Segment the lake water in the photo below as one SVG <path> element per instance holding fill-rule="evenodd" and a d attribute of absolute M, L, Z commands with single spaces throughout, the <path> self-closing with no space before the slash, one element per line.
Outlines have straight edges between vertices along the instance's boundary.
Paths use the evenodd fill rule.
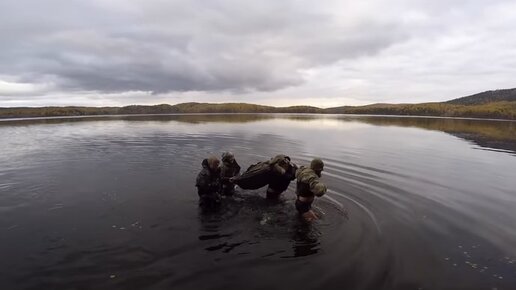
<path fill-rule="evenodd" d="M 169 115 L 0 121 L 0 289 L 402 289 L 516 289 L 516 122 L 394 117 L 291 115 Z M 295 163 L 306 166 L 313 157 L 322 157 L 326 164 L 322 179 L 329 188 L 328 194 L 314 203 L 315 210 L 322 218 L 311 225 L 299 220 L 294 207 L 294 182 L 278 203 L 264 200 L 264 190 L 246 191 L 238 189 L 236 197 L 224 199 L 220 212 L 204 213 L 199 209 L 194 182 L 204 157 L 232 150 L 242 168 L 280 153 L 290 155 Z"/>

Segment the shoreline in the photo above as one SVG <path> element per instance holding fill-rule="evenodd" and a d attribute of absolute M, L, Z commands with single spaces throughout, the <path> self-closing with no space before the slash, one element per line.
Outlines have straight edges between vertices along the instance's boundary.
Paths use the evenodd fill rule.
<path fill-rule="evenodd" d="M 76 119 L 102 118 L 133 117 L 165 116 L 188 116 L 217 115 L 289 115 L 296 116 L 294 115 L 333 116 L 365 117 L 376 117 L 399 118 L 437 119 L 461 120 L 484 121 L 516 122 L 516 119 L 481 118 L 453 116 L 439 116 L 417 115 L 407 115 L 385 114 L 357 114 L 335 113 L 280 113 L 282 112 L 258 113 L 249 112 L 241 113 L 228 113 L 219 112 L 215 113 L 158 113 L 154 114 L 150 113 L 146 114 L 122 114 L 76 115 L 54 116 L 38 116 L 30 117 L 32 116 L 9 117 L 0 117 L 0 122 L 27 121 L 43 120 Z"/>

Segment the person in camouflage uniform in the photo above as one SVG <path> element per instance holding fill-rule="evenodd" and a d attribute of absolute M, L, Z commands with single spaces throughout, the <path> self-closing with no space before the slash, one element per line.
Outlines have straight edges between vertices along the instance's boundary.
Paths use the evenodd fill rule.
<path fill-rule="evenodd" d="M 241 169 L 239 165 L 235 159 L 233 153 L 229 152 L 222 153 L 221 179 L 221 194 L 229 196 L 233 195 L 235 191 L 235 185 L 231 181 L 232 178 L 239 175 Z"/>
<path fill-rule="evenodd" d="M 220 185 L 221 187 L 220 178 L 220 161 L 216 157 L 212 156 L 202 161 L 202 169 L 199 173 L 196 179 L 196 186 L 198 191 L 199 199 L 199 203 L 201 207 L 206 208 L 213 208 L 220 204 Z"/>
<path fill-rule="evenodd" d="M 269 161 L 273 165 L 272 172 L 266 193 L 266 199 L 278 199 L 281 194 L 287 189 L 291 181 L 295 179 L 297 167 L 293 162 L 292 164 L 290 157 L 281 154 L 276 156 Z"/>
<path fill-rule="evenodd" d="M 326 192 L 327 188 L 320 180 L 320 179 L 324 166 L 323 160 L 316 158 L 311 161 L 310 167 L 301 166 L 296 173 L 297 182 L 296 193 L 297 197 L 295 205 L 298 211 L 306 221 L 311 221 L 318 218 L 312 210 L 311 206 L 316 196 L 319 197 L 323 196 Z"/>

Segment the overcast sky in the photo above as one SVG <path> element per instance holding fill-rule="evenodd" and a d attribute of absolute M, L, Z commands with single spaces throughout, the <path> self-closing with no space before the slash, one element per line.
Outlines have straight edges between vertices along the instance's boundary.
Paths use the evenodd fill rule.
<path fill-rule="evenodd" d="M 195 102 L 244 102 L 275 105 L 311 105 L 326 107 L 384 102 L 397 103 L 440 101 L 493 89 L 516 87 L 516 1 L 467 0 L 311 1 L 275 0 L 268 1 L 220 0 L 191 1 L 153 0 L 0 0 L 0 106 L 86 105 L 90 106 Z"/>

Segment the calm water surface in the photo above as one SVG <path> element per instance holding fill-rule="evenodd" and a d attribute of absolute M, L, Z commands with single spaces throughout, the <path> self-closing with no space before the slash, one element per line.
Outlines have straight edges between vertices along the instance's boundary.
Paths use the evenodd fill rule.
<path fill-rule="evenodd" d="M 181 115 L 6 121 L 0 122 L 0 289 L 429 289 L 516 289 L 516 122 L 414 118 L 291 115 Z M 225 199 L 220 211 L 206 214 L 199 210 L 194 182 L 203 158 L 211 154 L 219 155 L 226 150 L 233 151 L 243 168 L 281 153 L 288 154 L 298 165 L 306 165 L 315 156 L 322 157 L 326 163 L 323 179 L 330 192 L 315 203 L 315 209 L 323 218 L 309 226 L 298 219 L 294 206 L 294 183 L 279 202 L 265 202 L 264 190 L 250 191 L 237 190 L 236 197 Z"/>

